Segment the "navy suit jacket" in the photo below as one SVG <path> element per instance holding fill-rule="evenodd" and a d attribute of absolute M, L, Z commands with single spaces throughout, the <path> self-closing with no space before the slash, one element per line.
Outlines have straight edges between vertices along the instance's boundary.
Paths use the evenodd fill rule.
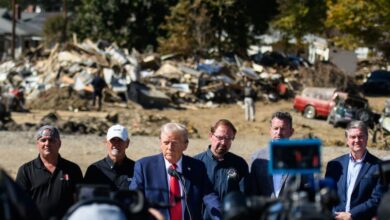
<path fill-rule="evenodd" d="M 207 176 L 207 172 L 204 164 L 200 161 L 187 156 L 183 155 L 182 160 L 182 177 L 186 194 L 183 199 L 187 199 L 188 208 L 191 214 L 191 219 L 193 220 L 202 219 L 202 208 L 205 207 L 206 211 L 210 213 L 213 219 L 221 219 L 220 206 L 220 202 L 217 195 L 212 190 L 211 184 Z M 151 202 L 169 204 L 169 192 L 167 176 L 164 159 L 162 154 L 146 157 L 136 161 L 134 169 L 134 175 L 129 189 L 137 189 L 143 192 L 147 200 Z M 160 208 L 159 210 L 164 216 L 168 220 L 170 219 L 169 212 L 169 208 Z M 182 202 L 184 211 L 184 220 L 190 220 L 189 213 L 185 207 L 185 203 Z"/>
<path fill-rule="evenodd" d="M 360 171 L 357 178 L 351 197 L 350 206 L 350 211 L 353 220 L 366 219 L 370 219 L 375 215 L 382 195 L 383 187 L 380 182 L 380 179 L 378 173 L 381 160 L 367 152 Z M 345 211 L 347 191 L 347 181 L 349 158 L 349 154 L 346 154 L 328 162 L 325 177 L 330 177 L 335 181 L 340 202 L 339 204 L 333 207 L 333 211 L 336 212 Z"/>

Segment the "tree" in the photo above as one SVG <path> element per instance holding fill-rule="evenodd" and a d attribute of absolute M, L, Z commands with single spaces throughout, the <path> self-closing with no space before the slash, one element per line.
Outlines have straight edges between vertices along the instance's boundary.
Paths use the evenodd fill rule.
<path fill-rule="evenodd" d="M 163 53 L 168 53 L 175 52 L 183 55 L 192 54 L 206 55 L 208 49 L 214 40 L 213 39 L 212 29 L 210 25 L 210 19 L 205 5 L 201 4 L 201 1 L 196 1 L 193 3 L 187 0 L 179 1 L 175 6 L 171 8 L 171 14 L 166 17 L 166 22 L 160 27 L 167 32 L 167 35 L 159 38 L 159 51 Z"/>
<path fill-rule="evenodd" d="M 164 17 L 168 12 L 169 6 L 176 4 L 176 0 L 116 0 L 82 0 L 80 7 L 77 8 L 75 17 L 73 21 L 72 29 L 81 39 L 88 38 L 95 40 L 102 39 L 117 43 L 120 46 L 129 48 L 134 47 L 140 50 L 145 49 L 148 45 L 157 46 L 157 36 L 164 34 L 159 28 L 164 19 Z"/>
<path fill-rule="evenodd" d="M 277 15 L 278 11 L 277 9 L 278 5 L 276 0 L 247 0 L 248 4 L 247 11 L 249 17 L 250 27 L 250 34 L 253 35 L 257 35 L 262 34 L 268 30 L 270 21 Z"/>
<path fill-rule="evenodd" d="M 271 15 L 275 8 L 261 8 L 264 6 L 273 6 L 274 0 L 261 1 L 251 0 L 180 0 L 176 6 L 172 8 L 171 13 L 167 18 L 166 22 L 162 27 L 167 33 L 166 37 L 160 39 L 160 46 L 163 51 L 177 52 L 177 47 L 168 48 L 167 44 L 171 45 L 179 42 L 182 49 L 181 53 L 187 53 L 190 51 L 207 51 L 210 49 L 217 49 L 218 54 L 222 54 L 226 52 L 235 52 L 244 55 L 246 54 L 246 49 L 250 43 L 254 40 L 254 34 L 263 33 L 267 27 L 267 23 L 272 16 Z M 202 44 L 194 43 L 200 39 L 208 39 Z M 268 12 L 260 15 L 259 11 Z"/>
<path fill-rule="evenodd" d="M 0 8 L 8 8 L 6 9 L 12 10 L 12 0 L 0 0 Z M 27 0 L 17 0 L 16 3 L 16 4 L 20 5 L 23 10 L 31 1 Z"/>
<path fill-rule="evenodd" d="M 11 3 L 11 1 L 9 0 L 0 0 L 0 8 L 4 8 L 11 9 L 12 8 Z"/>
<path fill-rule="evenodd" d="M 246 13 L 248 10 L 248 5 L 246 0 L 211 0 L 208 2 L 208 6 L 210 9 L 211 17 L 211 25 L 216 28 L 217 47 L 219 53 L 229 52 L 233 51 L 238 52 L 239 50 L 246 49 L 248 45 L 249 21 L 249 17 Z"/>
<path fill-rule="evenodd" d="M 351 49 L 355 48 L 359 46 L 366 45 L 380 49 L 385 48 L 390 42 L 390 19 L 387 18 L 390 16 L 390 1 L 386 0 L 374 0 L 370 1 L 360 0 L 327 0 L 328 11 L 327 14 L 326 26 L 333 31 L 328 35 L 336 45 Z"/>
<path fill-rule="evenodd" d="M 272 26 L 274 29 L 281 30 L 284 34 L 284 38 L 287 42 L 290 37 L 295 37 L 299 48 L 302 42 L 302 37 L 309 33 L 322 33 L 326 16 L 326 5 L 324 0 L 318 0 L 314 1 L 310 0 L 278 0 L 278 7 L 279 13 L 272 22 Z"/>
<path fill-rule="evenodd" d="M 44 41 L 46 45 L 47 46 L 51 46 L 56 43 L 61 41 L 62 33 L 65 24 L 65 20 L 63 15 L 54 15 L 56 16 L 49 17 L 45 22 L 43 26 L 43 31 Z"/>
<path fill-rule="evenodd" d="M 38 5 L 45 11 L 51 12 L 52 11 L 59 11 L 63 10 L 64 4 L 65 1 L 66 1 L 67 9 L 67 11 L 69 11 L 73 12 L 78 5 L 80 5 L 81 1 L 81 0 L 42 0 L 29 1 L 27 0 L 27 2 L 33 2 L 33 3 Z"/>

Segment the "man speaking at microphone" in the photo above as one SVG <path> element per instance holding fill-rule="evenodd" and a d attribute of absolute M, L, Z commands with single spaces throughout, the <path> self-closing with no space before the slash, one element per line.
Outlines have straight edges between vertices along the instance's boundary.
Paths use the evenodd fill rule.
<path fill-rule="evenodd" d="M 206 168 L 202 162 L 182 154 L 188 148 L 188 132 L 185 126 L 177 123 L 167 123 L 161 127 L 160 140 L 160 146 L 162 153 L 157 155 L 146 157 L 139 160 L 135 163 L 133 180 L 130 185 L 130 189 L 137 189 L 142 191 L 149 202 L 153 204 L 157 203 L 162 207 L 157 207 L 166 220 L 195 220 L 202 219 L 202 205 L 210 214 L 212 219 L 221 219 L 220 206 L 220 202 L 217 195 L 213 192 L 211 184 L 207 176 Z"/>
<path fill-rule="evenodd" d="M 222 200 L 227 193 L 234 191 L 240 191 L 244 192 L 244 181 L 250 171 L 245 160 L 241 157 L 230 152 L 229 151 L 236 134 L 236 129 L 230 121 L 225 119 L 221 119 L 214 124 L 210 129 L 209 136 L 210 144 L 207 150 L 193 157 L 202 161 L 203 161 L 206 167 L 208 176 L 213 185 L 214 191 L 218 193 L 220 199 Z M 204 219 L 210 219 L 209 213 L 205 212 Z"/>

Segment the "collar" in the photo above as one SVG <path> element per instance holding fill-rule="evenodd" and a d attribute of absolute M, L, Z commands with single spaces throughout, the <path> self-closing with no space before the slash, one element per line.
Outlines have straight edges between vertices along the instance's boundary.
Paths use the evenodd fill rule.
<path fill-rule="evenodd" d="M 366 150 L 364 154 L 361 159 L 355 160 L 352 155 L 352 153 L 349 153 L 349 158 L 350 162 L 358 163 L 362 163 L 364 161 L 368 151 Z"/>
<path fill-rule="evenodd" d="M 126 156 L 123 159 L 122 163 L 120 164 L 114 162 L 108 154 L 106 158 L 104 158 L 104 160 L 108 165 L 111 168 L 109 169 L 114 169 L 114 167 L 118 167 L 118 166 L 120 167 L 126 164 L 126 163 L 128 159 Z"/>
<path fill-rule="evenodd" d="M 181 173 L 182 171 L 182 163 L 183 155 L 176 163 L 177 169 L 176 167 L 177 172 Z M 164 161 L 166 170 L 167 172 L 169 168 L 172 164 L 164 158 Z"/>
<path fill-rule="evenodd" d="M 39 153 L 37 157 L 37 158 L 33 160 L 33 165 L 37 168 L 42 169 L 46 169 L 46 168 L 43 163 L 42 158 L 41 160 Z M 60 167 L 62 162 L 62 159 L 59 153 L 58 158 L 57 165 L 55 166 Z"/>

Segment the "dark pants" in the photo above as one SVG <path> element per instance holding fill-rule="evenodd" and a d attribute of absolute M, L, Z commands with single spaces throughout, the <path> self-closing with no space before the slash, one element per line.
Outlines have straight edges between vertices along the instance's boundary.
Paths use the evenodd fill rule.
<path fill-rule="evenodd" d="M 97 98 L 98 110 L 100 110 L 102 109 L 102 93 L 100 92 L 94 92 L 93 95 L 93 106 L 94 108 L 96 104 L 96 100 Z"/>

